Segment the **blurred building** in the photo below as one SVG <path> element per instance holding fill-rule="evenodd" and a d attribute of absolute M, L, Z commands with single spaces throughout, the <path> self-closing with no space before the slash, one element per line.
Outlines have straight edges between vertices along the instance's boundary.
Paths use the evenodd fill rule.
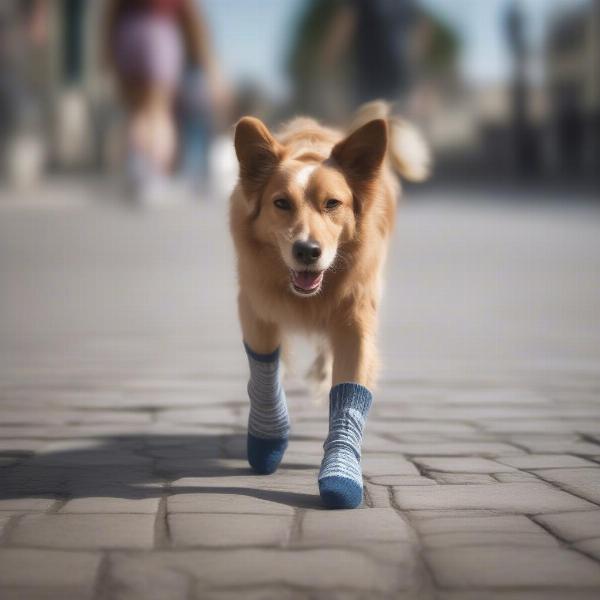
<path fill-rule="evenodd" d="M 112 131 L 116 131 L 118 114 L 99 54 L 99 43 L 105 0 L 2 0 L 0 8 L 0 28 L 3 34 L 0 49 L 1 76 L 0 83 L 0 102 L 7 116 L 1 125 L 2 174 L 17 185 L 32 185 L 47 168 L 64 171 L 96 169 L 110 159 Z"/>
<path fill-rule="evenodd" d="M 51 54 L 53 58 L 52 73 L 54 131 L 52 140 L 53 164 L 60 169 L 98 168 L 108 160 L 115 107 L 108 81 L 99 51 L 105 5 L 104 0 L 61 0 L 53 3 L 51 18 L 54 31 Z"/>
<path fill-rule="evenodd" d="M 468 177 L 505 180 L 517 177 L 533 180 L 575 180 L 589 183 L 600 175 L 600 0 L 591 0 L 574 7 L 556 9 L 544 30 L 541 48 L 532 48 L 528 35 L 529 23 L 520 3 L 512 4 L 506 18 L 506 42 L 512 56 L 512 71 L 508 79 L 454 88 L 451 93 L 446 86 L 439 86 L 440 97 L 424 121 L 435 150 L 438 176 L 463 179 Z M 542 55 L 539 74 L 532 78 L 531 63 L 536 52 Z"/>
<path fill-rule="evenodd" d="M 600 0 L 594 0 L 588 4 L 557 15 L 549 29 L 546 47 L 546 75 L 549 104 L 548 128 L 551 143 L 550 164 L 563 175 L 598 175 L 600 168 Z"/>

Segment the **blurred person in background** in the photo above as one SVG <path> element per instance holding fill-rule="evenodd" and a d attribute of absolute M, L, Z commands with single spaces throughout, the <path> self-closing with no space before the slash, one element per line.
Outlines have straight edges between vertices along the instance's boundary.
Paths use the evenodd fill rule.
<path fill-rule="evenodd" d="M 418 84 L 435 72 L 448 68 L 456 58 L 459 43 L 451 30 L 424 10 L 416 0 L 312 0 L 301 20 L 288 58 L 288 69 L 294 83 L 299 110 L 334 120 L 346 116 L 363 103 L 380 98 L 390 101 L 417 104 Z"/>
<path fill-rule="evenodd" d="M 175 108 L 186 70 L 194 69 L 196 84 L 191 94 L 197 94 L 196 102 L 203 106 L 215 103 L 223 87 L 215 59 L 210 47 L 206 25 L 198 9 L 198 3 L 191 0 L 109 0 L 105 39 L 106 57 L 116 76 L 120 93 L 128 112 L 127 145 L 127 173 L 132 190 L 139 199 L 148 200 L 156 199 L 164 194 L 166 180 L 172 174 L 178 151 L 178 139 Z"/>
<path fill-rule="evenodd" d="M 38 182 L 43 172 L 47 155 L 46 140 L 47 134 L 45 130 L 47 102 L 43 92 L 46 73 L 44 58 L 47 54 L 49 31 L 48 0 L 1 0 L 0 8 L 0 170 L 13 185 L 22 189 Z"/>

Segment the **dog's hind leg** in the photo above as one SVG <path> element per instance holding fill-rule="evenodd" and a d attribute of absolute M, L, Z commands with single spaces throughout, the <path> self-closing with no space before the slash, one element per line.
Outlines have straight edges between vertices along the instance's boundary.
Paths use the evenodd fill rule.
<path fill-rule="evenodd" d="M 328 396 L 332 378 L 333 356 L 329 343 L 324 337 L 317 344 L 317 354 L 312 364 L 307 371 L 306 376 L 312 389 L 315 404 L 320 405 L 324 404 Z"/>

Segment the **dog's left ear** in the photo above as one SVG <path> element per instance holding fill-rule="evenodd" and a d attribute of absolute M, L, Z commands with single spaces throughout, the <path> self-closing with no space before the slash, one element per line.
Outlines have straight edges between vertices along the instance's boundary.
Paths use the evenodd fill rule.
<path fill-rule="evenodd" d="M 250 196 L 255 194 L 265 185 L 273 170 L 280 161 L 282 153 L 282 147 L 271 134 L 265 124 L 257 118 L 251 117 L 244 117 L 236 125 L 234 140 L 235 148 L 240 167 L 240 179 L 245 193 Z"/>
<path fill-rule="evenodd" d="M 355 185 L 367 184 L 373 180 L 377 175 L 386 155 L 388 139 L 386 121 L 382 119 L 376 119 L 367 123 L 352 133 L 333 148 L 331 156 L 341 168 L 351 183 Z"/>

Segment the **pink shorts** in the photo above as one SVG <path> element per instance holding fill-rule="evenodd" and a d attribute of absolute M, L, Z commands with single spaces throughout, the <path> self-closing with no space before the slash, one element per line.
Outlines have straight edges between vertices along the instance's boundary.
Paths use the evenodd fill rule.
<path fill-rule="evenodd" d="M 115 53 L 117 70 L 121 76 L 137 81 L 162 85 L 174 88 L 179 84 L 184 65 L 184 46 L 180 30 L 176 22 L 167 16 L 151 13 L 126 15 L 117 26 L 115 40 Z"/>

